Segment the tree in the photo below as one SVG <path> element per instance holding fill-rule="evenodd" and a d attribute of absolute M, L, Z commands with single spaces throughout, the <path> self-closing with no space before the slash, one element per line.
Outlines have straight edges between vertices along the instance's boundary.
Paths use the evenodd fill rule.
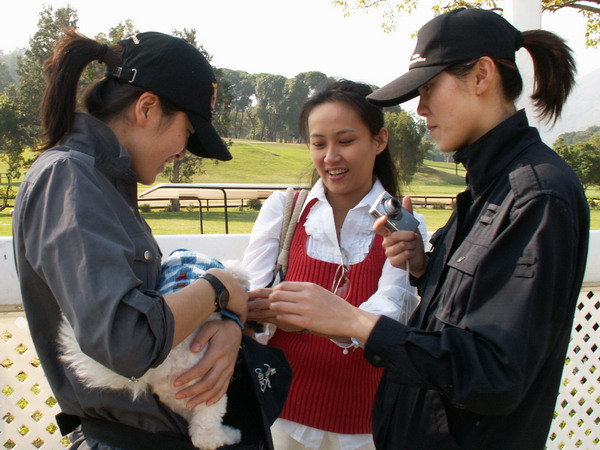
<path fill-rule="evenodd" d="M 1 209 L 5 208 L 9 199 L 12 195 L 12 181 L 20 175 L 20 169 L 28 163 L 23 156 L 23 150 L 28 147 L 37 147 L 38 139 L 41 130 L 40 121 L 38 114 L 40 101 L 44 87 L 43 66 L 46 59 L 50 56 L 56 40 L 61 34 L 62 27 L 74 27 L 77 23 L 77 16 L 75 11 L 69 7 L 57 9 L 55 13 L 52 7 L 45 7 L 39 15 L 38 29 L 34 35 L 29 41 L 30 45 L 23 55 L 17 58 L 17 68 L 18 86 L 11 84 L 0 96 L 0 157 L 8 166 L 6 177 L 8 181 L 6 189 L 3 188 Z"/>
<path fill-rule="evenodd" d="M 8 180 L 7 188 L 2 192 L 2 204 L 0 208 L 6 207 L 8 199 L 12 196 L 12 181 L 20 175 L 20 169 L 28 163 L 23 156 L 23 150 L 28 147 L 37 147 L 40 130 L 39 105 L 44 87 L 43 66 L 45 61 L 51 54 L 56 40 L 62 33 L 63 27 L 74 27 L 77 23 L 76 11 L 69 7 L 57 9 L 55 13 L 52 7 L 45 7 L 39 15 L 38 29 L 29 42 L 30 46 L 23 55 L 17 58 L 17 68 L 18 86 L 11 85 L 4 93 L 0 99 L 0 156 L 8 167 L 6 176 Z"/>
<path fill-rule="evenodd" d="M 7 171 L 4 175 L 7 181 L 6 186 L 0 194 L 0 210 L 6 208 L 9 199 L 14 195 L 12 182 L 20 176 L 20 171 L 28 162 L 24 160 L 23 151 L 26 147 L 35 146 L 40 132 L 39 105 L 44 86 L 44 80 L 42 74 L 44 62 L 51 53 L 56 39 L 60 35 L 62 26 L 76 26 L 77 18 L 75 11 L 68 7 L 59 9 L 55 13 L 51 7 L 46 7 L 40 14 L 37 31 L 30 41 L 30 46 L 23 55 L 18 57 L 16 74 L 18 78 L 18 87 L 13 82 L 4 86 L 0 95 L 0 159 L 7 165 Z"/>
<path fill-rule="evenodd" d="M 8 67 L 4 60 L 0 59 L 0 93 L 4 91 L 6 87 L 14 83 L 14 80 L 11 75 Z M 0 56 L 2 56 L 1 53 L 0 51 Z"/>
<path fill-rule="evenodd" d="M 600 43 L 600 0 L 542 0 L 542 9 L 551 12 L 555 12 L 565 8 L 570 8 L 576 10 L 586 17 L 587 21 L 585 34 L 586 38 L 586 46 L 596 48 Z"/>
<path fill-rule="evenodd" d="M 139 33 L 132 20 L 128 19 L 118 23 L 116 26 L 109 29 L 108 33 L 100 32 L 93 38 L 97 41 L 111 45 L 116 43 L 121 40 Z M 85 70 L 80 79 L 80 94 L 92 83 L 102 78 L 106 69 L 105 65 L 97 62 L 88 65 Z"/>
<path fill-rule="evenodd" d="M 233 108 L 234 93 L 232 91 L 232 87 L 230 83 L 223 74 L 223 69 L 213 67 L 213 68 L 218 85 L 218 93 L 216 103 L 212 115 L 212 122 L 220 136 L 223 137 L 230 136 L 229 132 L 231 127 L 231 112 Z M 230 148 L 231 144 L 229 141 L 225 141 L 226 146 Z"/>
<path fill-rule="evenodd" d="M 311 95 L 323 85 L 329 81 L 333 81 L 333 79 L 318 71 L 302 72 L 286 82 L 284 93 L 282 115 L 284 119 L 284 130 L 288 140 L 300 140 L 298 125 L 298 120 L 301 108 L 308 98 Z"/>
<path fill-rule="evenodd" d="M 600 186 L 600 134 L 596 134 L 587 142 L 577 142 L 568 146 L 560 136 L 554 144 L 554 149 L 573 169 L 577 174 L 583 186 L 584 190 L 593 185 Z"/>
<path fill-rule="evenodd" d="M 383 19 L 382 28 L 387 32 L 393 31 L 396 26 L 396 17 L 403 14 L 409 14 L 419 7 L 419 0 L 334 0 L 335 5 L 342 7 L 345 16 L 349 15 L 352 10 L 361 10 L 371 8 L 375 9 L 380 8 L 385 9 L 382 13 Z M 556 12 L 565 9 L 574 9 L 586 17 L 587 21 L 585 36 L 588 47 L 597 47 L 600 41 L 600 0 L 540 0 L 542 5 L 542 11 Z M 441 6 L 442 0 L 431 8 L 437 14 L 461 7 L 499 8 L 503 5 L 503 0 L 449 0 L 445 6 Z"/>
<path fill-rule="evenodd" d="M 571 145 L 578 142 L 586 142 L 591 140 L 595 136 L 600 139 L 600 126 L 596 125 L 597 126 L 592 126 L 582 131 L 562 133 L 558 138 L 556 142 Z M 562 141 L 558 141 L 559 138 Z"/>
<path fill-rule="evenodd" d="M 256 75 L 256 81 L 255 90 L 257 102 L 256 113 L 258 118 L 261 122 L 262 128 L 259 135 L 259 139 L 265 140 L 275 141 L 277 137 L 276 131 L 281 120 L 279 115 L 282 111 L 281 100 L 284 96 L 283 92 L 285 86 L 286 78 L 280 75 L 275 75 L 263 73 Z"/>
<path fill-rule="evenodd" d="M 311 71 L 309 72 L 303 72 L 302 75 L 305 81 L 305 83 L 309 86 L 311 95 L 314 91 L 319 89 L 326 83 L 334 81 L 334 79 L 328 76 L 321 72 L 317 71 Z"/>
<path fill-rule="evenodd" d="M 412 114 L 405 111 L 398 112 L 385 112 L 385 123 L 390 135 L 389 140 L 389 146 L 392 157 L 399 169 L 399 179 L 402 184 L 409 184 L 414 175 L 422 164 L 425 157 L 429 152 L 433 146 L 430 140 L 424 139 L 427 129 L 423 120 L 415 118 Z"/>
<path fill-rule="evenodd" d="M 275 139 L 294 140 L 298 139 L 297 122 L 301 106 L 312 92 L 330 78 L 325 74 L 315 71 L 299 73 L 294 77 L 288 79 L 279 75 L 263 74 L 250 74 L 246 72 L 226 69 L 221 69 L 225 79 L 230 85 L 232 94 L 230 120 L 232 127 L 230 131 L 232 136 L 238 138 L 250 137 L 256 139 L 277 140 Z"/>
<path fill-rule="evenodd" d="M 23 125 L 23 119 L 11 96 L 0 92 L 0 161 L 6 164 L 7 168 L 2 177 L 6 179 L 6 187 L 1 190 L 0 195 L 0 211 L 7 207 L 9 199 L 14 197 L 12 182 L 20 176 L 20 170 L 24 163 L 22 150 L 24 146 L 27 137 Z"/>
<path fill-rule="evenodd" d="M 298 119 L 299 111 L 309 95 L 310 89 L 304 74 L 298 74 L 293 78 L 285 80 L 284 93 L 282 101 L 282 115 L 285 137 L 285 141 L 290 141 L 298 140 Z"/>
<path fill-rule="evenodd" d="M 76 28 L 78 19 L 76 11 L 70 7 L 58 8 L 55 13 L 51 6 L 45 6 L 39 16 L 38 29 L 29 42 L 30 45 L 23 57 L 18 60 L 17 71 L 20 83 L 18 90 L 18 109 L 22 112 L 24 123 L 28 125 L 24 128 L 28 138 L 27 145 L 36 146 L 38 137 L 41 131 L 39 114 L 39 106 L 44 87 L 43 66 L 45 61 L 51 54 L 56 41 L 61 36 L 63 27 L 72 27 Z"/>
<path fill-rule="evenodd" d="M 18 78 L 16 70 L 17 66 L 17 62 L 20 57 L 24 55 L 25 49 L 21 48 L 7 53 L 0 51 L 0 58 L 5 65 L 8 72 L 8 76 L 11 82 L 18 84 Z M 3 78 L 6 75 L 2 75 Z"/>
<path fill-rule="evenodd" d="M 227 82 L 230 87 L 231 95 L 231 117 L 230 121 L 232 128 L 227 135 L 237 138 L 244 136 L 243 132 L 244 116 L 252 104 L 252 98 L 255 92 L 254 85 L 254 77 L 246 72 L 227 69 L 221 69 L 221 80 Z"/>

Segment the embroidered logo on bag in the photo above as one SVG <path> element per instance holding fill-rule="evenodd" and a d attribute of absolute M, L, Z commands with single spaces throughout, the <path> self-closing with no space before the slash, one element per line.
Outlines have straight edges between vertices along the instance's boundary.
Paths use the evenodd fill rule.
<path fill-rule="evenodd" d="M 258 374 L 258 379 L 260 386 L 261 392 L 264 393 L 267 388 L 271 388 L 270 376 L 276 374 L 276 369 L 271 367 L 267 364 L 263 364 L 266 368 L 265 372 L 260 368 L 256 368 L 254 372 Z"/>

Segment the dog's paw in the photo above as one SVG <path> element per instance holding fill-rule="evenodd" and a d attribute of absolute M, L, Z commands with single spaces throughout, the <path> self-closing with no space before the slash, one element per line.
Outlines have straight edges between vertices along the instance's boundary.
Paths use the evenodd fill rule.
<path fill-rule="evenodd" d="M 239 443 L 241 440 L 241 432 L 238 430 L 225 425 L 223 425 L 213 430 L 210 434 L 206 433 L 192 433 L 190 437 L 195 447 L 205 450 L 213 450 L 226 445 L 231 445 Z"/>

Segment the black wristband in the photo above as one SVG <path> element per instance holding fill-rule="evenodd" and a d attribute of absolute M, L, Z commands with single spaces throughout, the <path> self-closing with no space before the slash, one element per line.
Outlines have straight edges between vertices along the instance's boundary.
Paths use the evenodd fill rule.
<path fill-rule="evenodd" d="M 229 299 L 229 292 L 221 281 L 215 276 L 209 273 L 204 273 L 200 278 L 205 280 L 209 282 L 215 291 L 216 295 L 214 303 L 216 312 L 226 309 Z"/>

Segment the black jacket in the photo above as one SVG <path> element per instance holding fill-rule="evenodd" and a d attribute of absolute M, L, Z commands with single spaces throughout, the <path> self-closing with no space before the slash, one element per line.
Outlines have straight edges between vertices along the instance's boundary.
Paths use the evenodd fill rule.
<path fill-rule="evenodd" d="M 454 158 L 465 166 L 468 176 L 468 189 L 457 197 L 457 207 L 448 223 L 431 237 L 433 247 L 426 274 L 416 281 L 423 299 L 407 326 L 381 317 L 366 344 L 366 356 L 374 365 L 386 368 L 377 394 L 373 415 L 375 442 L 378 449 L 543 449 L 546 442 L 565 359 L 575 307 L 583 278 L 589 238 L 589 211 L 583 191 L 576 175 L 558 155 L 541 142 L 538 132 L 529 126 L 524 112 L 519 112 L 499 125 L 473 144 L 457 152 Z"/>

